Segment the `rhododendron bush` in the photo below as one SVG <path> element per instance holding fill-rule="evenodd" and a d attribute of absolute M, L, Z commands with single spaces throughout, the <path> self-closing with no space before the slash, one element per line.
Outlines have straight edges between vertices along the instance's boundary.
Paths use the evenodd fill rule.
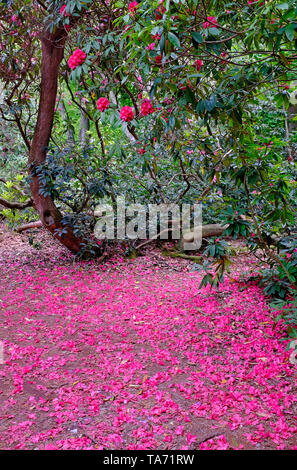
<path fill-rule="evenodd" d="M 290 234 L 294 227 L 296 208 L 295 199 L 294 124 L 290 101 L 295 88 L 296 58 L 296 9 L 293 1 L 277 5 L 273 2 L 232 2 L 210 1 L 205 5 L 200 1 L 106 2 L 72 0 L 67 2 L 23 2 L 1 3 L 1 49 L 3 57 L 0 67 L 5 93 L 1 112 L 4 120 L 14 123 L 28 151 L 31 201 L 45 227 L 73 252 L 89 251 L 90 240 L 85 230 L 93 228 L 92 213 L 98 199 L 105 195 L 113 202 L 118 194 L 125 192 L 130 197 L 157 202 L 204 202 L 206 220 L 210 222 L 228 222 L 228 236 L 245 236 L 251 249 L 261 249 L 284 283 L 277 291 L 287 293 L 296 281 L 296 265 L 285 256 L 294 252 Z M 265 127 L 260 117 L 259 108 L 267 108 L 266 102 L 283 112 L 282 131 Z M 216 283 L 227 268 L 222 257 L 217 260 L 222 263 Z M 279 256 L 276 244 L 286 234 L 282 245 L 283 255 Z M 96 243 L 91 251 L 100 252 Z M 208 272 L 207 282 L 214 279 Z"/>

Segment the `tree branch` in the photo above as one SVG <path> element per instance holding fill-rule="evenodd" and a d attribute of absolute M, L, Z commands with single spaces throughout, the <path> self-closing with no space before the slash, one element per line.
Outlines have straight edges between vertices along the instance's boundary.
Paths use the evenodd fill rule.
<path fill-rule="evenodd" d="M 7 208 L 12 209 L 24 209 L 28 207 L 32 207 L 33 206 L 33 202 L 31 199 L 28 201 L 23 203 L 17 202 L 8 201 L 2 198 L 0 198 L 0 204 Z"/>

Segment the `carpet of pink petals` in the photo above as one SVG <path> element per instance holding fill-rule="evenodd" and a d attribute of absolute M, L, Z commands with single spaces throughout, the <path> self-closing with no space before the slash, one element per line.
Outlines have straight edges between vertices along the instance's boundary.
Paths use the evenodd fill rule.
<path fill-rule="evenodd" d="M 1 338 L 4 343 L 4 362 L 0 367 L 0 449 L 202 449 L 297 449 L 297 366 L 290 364 L 281 328 L 273 329 L 273 316 L 263 295 L 258 287 L 228 280 L 216 291 L 198 289 L 201 274 L 189 271 L 188 266 L 178 270 L 169 270 L 149 262 L 148 256 L 127 262 L 119 259 L 101 266 L 91 262 L 69 263 L 52 266 L 40 263 L 34 268 L 11 263 L 12 271 L 6 270 L 1 287 Z"/>

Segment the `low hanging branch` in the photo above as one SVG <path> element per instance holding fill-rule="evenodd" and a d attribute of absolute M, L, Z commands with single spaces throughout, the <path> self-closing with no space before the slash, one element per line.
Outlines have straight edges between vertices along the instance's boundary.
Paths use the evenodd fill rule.
<path fill-rule="evenodd" d="M 0 198 L 0 205 L 2 205 L 7 208 L 12 209 L 24 209 L 28 207 L 32 207 L 33 205 L 33 201 L 30 199 L 29 201 L 22 203 L 20 202 L 16 202 L 8 201 L 2 198 Z"/>

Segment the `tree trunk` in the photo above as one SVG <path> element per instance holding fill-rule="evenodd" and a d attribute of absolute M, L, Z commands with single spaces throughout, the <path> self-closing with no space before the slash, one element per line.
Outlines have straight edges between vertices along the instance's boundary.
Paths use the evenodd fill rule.
<path fill-rule="evenodd" d="M 289 132 L 295 131 L 297 128 L 297 121 L 293 121 L 293 118 L 296 117 L 297 113 L 297 104 L 290 104 L 287 111 L 288 115 L 288 126 Z"/>
<path fill-rule="evenodd" d="M 75 145 L 75 142 L 73 128 L 72 129 L 69 125 L 69 119 L 68 114 L 65 107 L 64 102 L 61 98 L 59 105 L 59 106 L 61 109 L 60 111 L 62 118 L 64 121 L 67 127 L 67 135 L 68 145 L 73 146 L 71 145 Z"/>
<path fill-rule="evenodd" d="M 41 165 L 46 159 L 47 150 L 51 134 L 52 129 L 57 92 L 58 76 L 59 66 L 64 54 L 64 47 L 67 34 L 64 28 L 58 28 L 54 33 L 50 33 L 48 29 L 43 30 L 41 39 L 42 47 L 42 60 L 40 94 L 39 108 L 36 126 L 29 156 L 28 167 L 30 178 L 30 184 L 34 206 L 39 213 L 42 224 L 64 245 L 71 251 L 75 253 L 79 252 L 82 247 L 82 240 L 76 237 L 69 226 L 65 226 L 62 222 L 63 217 L 50 196 L 44 196 L 40 194 L 42 185 L 36 173 L 36 166 Z"/>
<path fill-rule="evenodd" d="M 81 146 L 81 147 L 85 147 L 88 143 L 89 137 L 88 139 L 87 131 L 89 131 L 90 127 L 90 123 L 88 118 L 86 114 L 85 114 L 83 110 L 81 110 L 81 117 L 79 135 L 79 139 Z"/>

